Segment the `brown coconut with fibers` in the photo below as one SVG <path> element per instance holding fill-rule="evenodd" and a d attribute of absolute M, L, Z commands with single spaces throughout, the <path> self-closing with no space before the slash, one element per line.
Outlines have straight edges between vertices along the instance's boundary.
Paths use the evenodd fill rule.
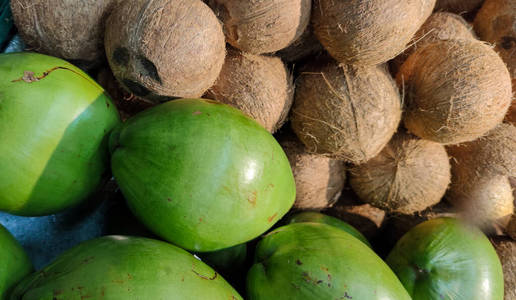
<path fill-rule="evenodd" d="M 275 53 L 284 61 L 288 63 L 293 63 L 323 51 L 324 49 L 313 33 L 313 28 L 309 25 L 300 37 L 286 48 L 285 48 Z"/>
<path fill-rule="evenodd" d="M 498 222 L 505 227 L 514 211 L 514 198 L 509 176 L 516 176 L 516 127 L 509 124 L 501 124 L 483 137 L 472 142 L 448 147 L 448 152 L 452 158 L 452 183 L 446 198 L 452 203 L 460 208 L 476 222 L 482 224 L 489 222 Z"/>
<path fill-rule="evenodd" d="M 450 181 L 450 164 L 445 148 L 441 145 L 431 141 L 420 139 L 404 132 L 398 132 L 379 155 L 365 163 L 353 167 L 350 171 L 350 183 L 352 188 L 363 201 L 390 212 L 396 212 L 406 214 L 410 214 L 421 211 L 439 202 L 444 195 Z"/>
<path fill-rule="evenodd" d="M 73 61 L 83 67 L 91 67 L 97 64 L 102 60 L 104 55 L 103 42 L 105 21 L 116 0 L 12 0 L 11 5 L 14 20 L 20 34 L 25 42 L 35 51 Z"/>
<path fill-rule="evenodd" d="M 269 0 L 253 1 L 231 0 L 209 0 L 210 5 L 224 24 L 224 29 L 228 43 L 237 48 L 244 51 L 255 54 L 271 53 L 285 48 L 298 39 L 304 31 L 309 23 L 311 11 L 311 0 Z"/>
<path fill-rule="evenodd" d="M 457 39 L 476 39 L 469 24 L 459 15 L 447 12 L 436 12 L 431 15 L 419 29 L 411 40 L 407 49 L 390 62 L 391 68 L 394 74 L 396 74 L 403 63 L 415 50 L 433 42 L 444 40 Z"/>
<path fill-rule="evenodd" d="M 187 98 L 192 97 L 200 97 L 216 80 L 224 63 L 225 51 L 225 42 L 222 27 L 214 13 L 206 4 L 199 0 L 180 0 L 176 1 L 158 0 L 151 1 L 139 0 L 120 2 L 107 20 L 105 42 L 107 58 L 115 76 L 126 89 L 137 96 L 158 102 L 165 101 L 175 97 Z"/>
<path fill-rule="evenodd" d="M 480 6 L 484 0 L 437 0 L 435 10 L 438 11 L 447 11 L 455 13 L 460 14 L 471 12 L 480 7 Z M 499 0 L 494 0 L 497 1 Z"/>
<path fill-rule="evenodd" d="M 296 200 L 294 204 L 294 208 L 304 210 L 321 210 L 332 206 L 338 199 L 345 184 L 346 176 L 346 170 L 343 162 L 328 158 L 321 155 L 313 154 L 307 152 L 303 144 L 292 134 L 284 134 L 279 139 L 280 144 L 288 157 L 294 176 L 296 184 Z"/>
<path fill-rule="evenodd" d="M 495 51 L 487 44 L 474 40 L 465 39 L 463 40 L 446 40 L 434 42 L 416 50 L 405 62 L 397 75 L 397 81 L 399 86 L 404 88 L 406 106 L 404 117 L 405 127 L 412 133 L 422 138 L 445 144 L 456 144 L 474 140 L 483 135 L 501 123 L 511 102 L 511 81 L 507 67 Z"/>
<path fill-rule="evenodd" d="M 314 7 L 312 15 L 312 21 L 315 34 L 327 51 L 337 60 L 343 63 L 359 65 L 374 65 L 386 62 L 401 53 L 418 29 L 430 15 L 436 0 L 378 0 L 364 1 L 356 0 L 346 1 L 324 0 L 314 0 Z"/>
<path fill-rule="evenodd" d="M 505 237 L 496 237 L 490 239 L 500 259 L 502 265 L 504 281 L 504 300 L 511 300 L 516 299 L 516 241 L 510 239 Z"/>
<path fill-rule="evenodd" d="M 285 121 L 292 105 L 294 88 L 293 89 L 292 77 L 280 58 L 271 56 L 255 55 L 230 48 L 227 54 L 223 68 L 214 86 L 209 89 L 208 96 L 220 102 L 231 105 L 239 109 L 256 120 L 270 132 L 275 132 Z"/>
<path fill-rule="evenodd" d="M 377 155 L 388 142 L 398 127 L 401 115 L 401 102 L 398 90 L 385 65 L 360 67 L 349 65 L 341 65 L 329 57 L 320 57 L 303 67 L 296 81 L 296 91 L 294 103 L 291 115 L 292 127 L 294 131 L 310 152 L 322 154 L 353 163 L 362 163 Z"/>
<path fill-rule="evenodd" d="M 513 91 L 513 95 L 516 99 L 516 0 L 486 0 L 477 15 L 474 21 L 474 28 L 480 38 L 490 43 L 495 45 L 495 51 L 497 51 L 508 67 L 512 79 Z M 516 126 L 516 101 L 513 102 L 506 117 L 506 121 L 510 122 Z"/>

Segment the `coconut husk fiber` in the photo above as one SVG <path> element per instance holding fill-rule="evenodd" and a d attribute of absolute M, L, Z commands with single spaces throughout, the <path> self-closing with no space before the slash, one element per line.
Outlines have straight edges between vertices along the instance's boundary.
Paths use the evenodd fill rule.
<path fill-rule="evenodd" d="M 459 15 L 447 12 L 436 12 L 431 15 L 419 29 L 411 40 L 409 44 L 410 47 L 391 61 L 391 67 L 395 75 L 403 63 L 410 55 L 419 48 L 436 41 L 455 39 L 476 39 L 470 25 Z"/>
<path fill-rule="evenodd" d="M 206 4 L 199 0 L 179 0 L 175 1 L 159 0 L 150 1 L 142 0 L 120 1 L 107 21 L 105 41 L 107 57 L 111 68 L 115 76 L 127 90 L 138 96 L 157 102 L 165 101 L 175 97 L 190 98 L 200 97 L 216 80 L 224 63 L 225 51 L 225 42 L 222 27 L 214 13 Z"/>
<path fill-rule="evenodd" d="M 308 153 L 305 149 L 304 145 L 292 134 L 284 134 L 279 139 L 280 144 L 288 157 L 294 176 L 296 184 L 296 200 L 294 204 L 294 208 L 304 210 L 321 210 L 332 206 L 338 199 L 345 184 L 346 176 L 346 170 L 343 162 L 332 159 L 321 155 Z"/>
<path fill-rule="evenodd" d="M 310 152 L 317 153 L 354 163 L 362 163 L 377 155 L 388 142 L 398 127 L 401 114 L 401 102 L 398 89 L 384 65 L 368 67 L 357 67 L 349 65 L 340 65 L 332 59 L 327 57 L 320 57 L 303 67 L 296 81 L 296 91 L 294 103 L 291 115 L 292 127 L 294 131 Z"/>
<path fill-rule="evenodd" d="M 437 0 L 435 8 L 436 11 L 447 11 L 459 14 L 467 13 L 473 11 L 479 7 L 484 0 Z"/>
<path fill-rule="evenodd" d="M 210 5 L 224 24 L 224 29 L 228 43 L 237 48 L 250 53 L 256 54 L 271 53 L 285 48 L 298 39 L 305 30 L 309 23 L 311 11 L 311 0 L 270 0 L 252 1 L 230 0 L 209 0 Z"/>
<path fill-rule="evenodd" d="M 25 42 L 34 50 L 38 52 L 78 62 L 82 65 L 96 65 L 103 59 L 104 53 L 103 44 L 105 21 L 116 0 L 11 0 L 11 6 L 14 20 L 20 34 Z"/>
<path fill-rule="evenodd" d="M 422 48 L 417 49 L 403 64 L 396 78 L 399 86 L 404 88 L 406 107 L 404 117 L 405 127 L 412 133 L 422 138 L 445 144 L 456 144 L 474 140 L 481 136 L 501 123 L 511 102 L 511 81 L 508 70 L 502 60 L 490 46 L 479 41 L 471 40 L 444 40 L 429 44 Z"/>
<path fill-rule="evenodd" d="M 210 89 L 208 95 L 215 100 L 234 106 L 257 121 L 269 131 L 274 132 L 284 124 L 292 105 L 294 88 L 291 75 L 280 58 L 269 56 L 255 55 L 230 48 L 227 54 L 223 68 L 216 82 Z"/>
<path fill-rule="evenodd" d="M 352 0 L 346 1 L 324 0 L 314 0 L 314 7 L 312 15 L 312 21 L 315 35 L 326 49 L 337 61 L 348 64 L 363 65 L 377 65 L 388 61 L 402 52 L 414 34 L 430 15 L 434 7 L 435 0 L 374 0 L 368 1 Z"/>
<path fill-rule="evenodd" d="M 504 281 L 504 300 L 511 300 L 516 299 L 516 241 L 507 238 L 499 237 L 490 239 L 500 259 L 502 265 Z"/>
<path fill-rule="evenodd" d="M 450 182 L 450 166 L 447 153 L 442 145 L 431 141 L 420 139 L 404 132 L 399 132 L 392 139 L 386 147 L 377 156 L 365 163 L 350 168 L 350 183 L 352 188 L 363 201 L 391 213 L 394 212 L 406 214 L 410 214 L 421 211 L 441 201 Z"/>

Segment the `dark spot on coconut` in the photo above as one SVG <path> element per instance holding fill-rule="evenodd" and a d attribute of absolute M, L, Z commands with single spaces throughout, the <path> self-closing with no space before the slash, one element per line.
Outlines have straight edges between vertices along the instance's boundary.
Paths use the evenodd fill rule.
<path fill-rule="evenodd" d="M 172 199 L 171 198 L 167 198 L 168 203 L 169 202 L 172 202 Z"/>
<path fill-rule="evenodd" d="M 128 49 L 124 47 L 117 47 L 113 53 L 113 54 L 112 58 L 115 63 L 122 66 L 126 66 L 129 62 L 130 55 Z"/>
<path fill-rule="evenodd" d="M 199 115 L 203 113 L 199 111 L 198 111 L 196 111 L 191 114 L 193 115 Z"/>
<path fill-rule="evenodd" d="M 298 258 L 296 261 L 297 266 L 298 265 L 302 265 L 303 264 Z"/>
<path fill-rule="evenodd" d="M 277 215 L 277 213 L 275 213 L 275 214 L 271 216 L 267 219 L 269 223 L 273 221 Z"/>
<path fill-rule="evenodd" d="M 160 84 L 162 84 L 162 81 L 160 77 L 157 69 L 154 63 L 144 56 L 140 55 L 139 54 L 138 59 L 145 71 L 147 76 L 149 77 Z"/>
<path fill-rule="evenodd" d="M 299 286 L 292 282 L 291 283 L 291 284 L 294 288 L 299 290 L 301 288 Z"/>
<path fill-rule="evenodd" d="M 53 295 L 56 296 L 57 296 L 63 293 L 63 291 L 61 290 L 53 290 Z"/>
<path fill-rule="evenodd" d="M 516 38 L 514 37 L 508 36 L 504 36 L 501 38 L 501 42 L 500 44 L 502 47 L 503 48 L 507 50 L 511 49 L 515 44 L 516 46 Z"/>
<path fill-rule="evenodd" d="M 321 280 L 317 280 L 316 284 L 320 284 L 324 281 Z"/>
<path fill-rule="evenodd" d="M 247 198 L 249 199 L 247 199 L 250 204 L 254 207 L 256 206 L 257 194 L 256 190 L 255 192 L 254 190 L 249 197 Z"/>
<path fill-rule="evenodd" d="M 150 90 L 149 90 L 140 84 L 136 82 L 129 79 L 123 79 L 123 83 L 131 92 L 137 96 L 142 97 L 144 97 L 150 94 L 151 93 Z"/>
<path fill-rule="evenodd" d="M 345 297 L 342 299 L 353 299 L 353 297 L 351 297 L 346 291 L 343 297 Z"/>
<path fill-rule="evenodd" d="M 109 102 L 108 101 L 105 102 L 107 107 L 108 109 L 110 106 Z"/>
<path fill-rule="evenodd" d="M 127 276 L 128 274 L 128 279 L 131 280 L 133 279 L 133 276 L 132 275 L 128 273 Z"/>

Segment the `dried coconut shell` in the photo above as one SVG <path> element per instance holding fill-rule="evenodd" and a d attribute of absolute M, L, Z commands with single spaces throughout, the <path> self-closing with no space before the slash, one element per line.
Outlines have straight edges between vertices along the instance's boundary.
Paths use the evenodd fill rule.
<path fill-rule="evenodd" d="M 214 86 L 209 89 L 209 96 L 217 101 L 231 105 L 239 109 L 256 120 L 270 132 L 274 132 L 281 127 L 286 120 L 293 101 L 293 87 L 292 78 L 281 59 L 277 57 L 255 55 L 237 50 L 233 49 L 229 49 L 221 72 Z"/>
<path fill-rule="evenodd" d="M 350 170 L 350 183 L 352 188 L 363 201 L 389 212 L 396 212 L 406 214 L 410 214 L 421 211 L 439 202 L 443 196 L 450 182 L 450 165 L 445 148 L 437 143 L 421 139 L 403 132 L 399 132 L 392 139 L 386 147 L 374 158 L 363 164 L 355 166 Z"/>
<path fill-rule="evenodd" d="M 445 144 L 455 144 L 474 140 L 481 136 L 501 123 L 511 102 L 511 80 L 506 66 L 494 50 L 489 46 L 481 42 L 473 40 L 444 40 L 429 44 L 422 48 L 417 49 L 403 64 L 396 78 L 399 86 L 403 87 L 406 101 L 406 111 L 404 117 L 405 127 L 412 133 L 422 138 Z"/>
<path fill-rule="evenodd" d="M 225 54 L 225 42 L 222 27 L 214 13 L 206 4 L 199 0 L 179 0 L 175 1 L 159 0 L 149 1 L 141 0 L 122 1 L 107 20 L 105 43 L 107 57 L 112 70 L 115 76 L 127 90 L 140 97 L 159 102 L 165 101 L 177 97 L 199 97 L 215 82 L 223 65 Z"/>
<path fill-rule="evenodd" d="M 73 61 L 78 64 L 89 67 L 99 63 L 103 59 L 104 53 L 103 44 L 105 21 L 116 0 L 11 0 L 11 7 L 14 20 L 20 34 L 25 42 L 35 51 Z"/>
<path fill-rule="evenodd" d="M 304 67 L 296 81 L 296 91 L 294 104 L 291 115 L 292 127 L 294 131 L 310 152 L 324 154 L 331 157 L 354 163 L 362 163 L 377 155 L 388 142 L 397 129 L 401 115 L 401 102 L 398 90 L 385 66 L 359 67 L 348 65 L 340 65 L 330 58 L 319 58 Z"/>
<path fill-rule="evenodd" d="M 271 53 L 285 48 L 298 39 L 305 30 L 309 23 L 311 11 L 311 0 L 270 0 L 252 1 L 230 0 L 209 0 L 210 5 L 224 24 L 224 29 L 228 43 L 237 48 L 244 51 L 255 54 Z"/>
<path fill-rule="evenodd" d="M 283 135 L 279 141 L 289 160 L 294 175 L 296 186 L 296 200 L 294 204 L 294 208 L 304 210 L 321 210 L 332 206 L 338 199 L 344 186 L 346 178 L 346 169 L 342 162 L 319 155 L 308 153 L 302 143 L 297 140 L 295 136 L 291 135 Z"/>
<path fill-rule="evenodd" d="M 459 14 L 465 13 L 473 11 L 479 7 L 484 0 L 437 0 L 435 10 L 438 11 L 447 11 Z"/>
<path fill-rule="evenodd" d="M 430 15 L 436 0 L 378 0 L 364 1 L 354 0 L 350 1 L 314 0 L 314 7 L 312 17 L 312 21 L 315 35 L 330 54 L 341 63 L 360 65 L 375 65 L 383 63 L 393 58 L 402 52 L 407 44 L 418 29 Z"/>

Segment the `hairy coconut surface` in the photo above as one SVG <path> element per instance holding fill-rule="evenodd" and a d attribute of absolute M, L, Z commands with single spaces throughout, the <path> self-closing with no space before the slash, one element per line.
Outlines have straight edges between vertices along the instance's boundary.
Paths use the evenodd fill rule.
<path fill-rule="evenodd" d="M 241 50 L 255 54 L 270 53 L 283 49 L 299 38 L 309 23 L 311 11 L 311 0 L 262 0 L 258 1 L 226 0 L 209 0 L 210 5 L 224 24 L 224 29 L 228 43 Z"/>
<path fill-rule="evenodd" d="M 506 229 L 507 234 L 514 240 L 516 240 L 516 214 L 513 214 L 511 217 Z"/>
<path fill-rule="evenodd" d="M 437 0 L 435 9 L 438 11 L 447 11 L 460 14 L 470 12 L 478 8 L 482 4 L 483 0 Z M 494 0 L 497 1 L 499 0 Z"/>
<path fill-rule="evenodd" d="M 507 114 L 505 118 L 505 121 L 512 124 L 512 125 L 516 126 L 516 80 L 513 80 L 513 95 L 515 95 L 513 98 L 513 100 Z"/>
<path fill-rule="evenodd" d="M 12 0 L 11 5 L 13 16 L 19 32 L 25 42 L 35 51 L 77 62 L 82 65 L 93 65 L 102 60 L 104 53 L 103 46 L 104 28 L 105 20 L 116 0 Z"/>
<path fill-rule="evenodd" d="M 491 241 L 494 246 L 502 264 L 504 280 L 504 300 L 511 300 L 516 299 L 516 241 L 510 239 L 508 238 L 498 237 L 496 238 L 492 238 Z"/>
<path fill-rule="evenodd" d="M 315 34 L 322 44 L 335 59 L 343 63 L 359 65 L 374 65 L 386 62 L 403 51 L 414 34 L 429 16 L 434 8 L 435 0 L 376 0 L 368 1 L 354 0 L 346 1 L 324 0 L 314 0 L 314 7 L 312 15 L 312 20 Z"/>
<path fill-rule="evenodd" d="M 364 162 L 377 155 L 387 143 L 397 129 L 401 115 L 401 102 L 398 89 L 384 65 L 378 66 L 357 67 L 349 65 L 340 65 L 332 59 L 324 57 L 313 61 L 303 68 L 296 82 L 296 94 L 291 116 L 293 130 L 306 146 L 308 151 L 324 154 L 332 157 L 354 163 Z"/>
<path fill-rule="evenodd" d="M 421 139 L 403 132 L 399 132 L 392 139 L 386 147 L 374 158 L 363 164 L 355 166 L 350 170 L 350 183 L 353 189 L 362 200 L 372 205 L 390 212 L 409 214 L 420 211 L 439 202 L 445 193 L 450 181 L 450 166 L 447 154 L 444 147 L 437 143 Z"/>
<path fill-rule="evenodd" d="M 276 51 L 276 55 L 286 62 L 289 63 L 295 62 L 314 54 L 323 51 L 324 48 L 314 35 L 312 27 L 309 25 L 305 30 L 300 37 L 287 47 L 277 52 Z"/>
<path fill-rule="evenodd" d="M 285 121 L 292 105 L 294 88 L 293 87 L 292 78 L 281 59 L 277 57 L 255 55 L 234 49 L 229 49 L 221 72 L 214 86 L 210 88 L 209 95 L 216 100 L 233 106 L 239 109 L 256 120 L 270 132 L 275 132 Z"/>
<path fill-rule="evenodd" d="M 175 97 L 199 97 L 215 82 L 223 65 L 225 54 L 225 42 L 222 27 L 212 10 L 200 0 L 179 0 L 175 1 L 159 0 L 149 1 L 141 0 L 121 1 L 107 20 L 105 42 L 107 58 L 115 76 L 127 90 L 140 97 L 159 102 Z"/>
<path fill-rule="evenodd" d="M 476 39 L 469 24 L 459 15 L 447 12 L 438 12 L 432 14 L 419 29 L 409 43 L 409 48 L 395 58 L 391 63 L 391 68 L 393 69 L 393 73 L 397 73 L 405 60 L 417 49 L 421 48 L 430 43 L 437 41 L 455 39 Z"/>
<path fill-rule="evenodd" d="M 405 127 L 414 134 L 422 138 L 445 144 L 455 144 L 473 140 L 481 136 L 501 123 L 511 102 L 511 81 L 508 70 L 502 60 L 490 46 L 479 41 L 471 40 L 444 40 L 429 44 L 422 48 L 417 49 L 405 62 L 397 75 L 398 84 L 404 88 L 406 99 L 406 112 L 404 116 Z"/>
<path fill-rule="evenodd" d="M 293 135 L 284 135 L 280 137 L 279 141 L 289 160 L 294 176 L 296 184 L 296 200 L 294 204 L 294 208 L 305 210 L 321 210 L 332 206 L 338 199 L 345 184 L 346 176 L 346 170 L 343 162 L 328 158 L 321 155 L 313 154 L 307 152 L 303 144 Z"/>

